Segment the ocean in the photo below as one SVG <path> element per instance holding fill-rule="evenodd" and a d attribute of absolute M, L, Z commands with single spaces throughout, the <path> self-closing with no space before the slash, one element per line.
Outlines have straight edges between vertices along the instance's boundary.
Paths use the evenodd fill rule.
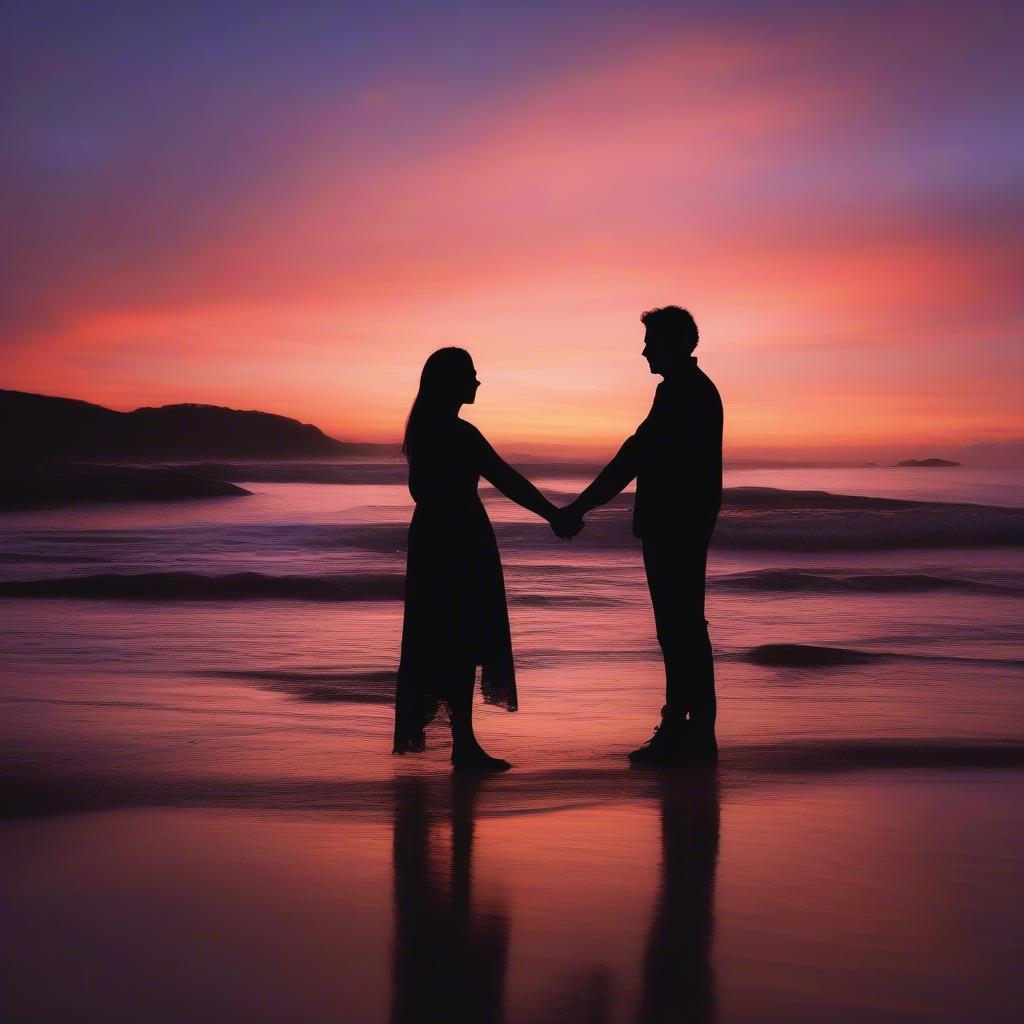
<path fill-rule="evenodd" d="M 485 487 L 505 566 L 521 711 L 477 708 L 482 743 L 515 767 L 502 778 L 453 783 L 444 727 L 432 729 L 424 755 L 390 755 L 391 695 L 400 639 L 404 535 L 412 509 L 401 464 L 260 464 L 231 469 L 250 496 L 164 504 L 92 505 L 0 513 L 0 653 L 6 818 L 1 826 L 5 913 L 14 930 L 3 986 L 11 1020 L 259 1020 L 702 1021 L 1010 1021 L 1024 998 L 1015 952 L 1024 936 L 1021 781 L 1024 777 L 1024 471 L 962 468 L 731 470 L 709 567 L 708 614 L 719 682 L 719 769 L 668 776 L 631 769 L 622 755 L 649 736 L 663 698 L 661 669 L 628 495 L 595 513 L 572 543 Z M 528 469 L 551 499 L 574 496 L 589 478 L 565 465 Z"/>

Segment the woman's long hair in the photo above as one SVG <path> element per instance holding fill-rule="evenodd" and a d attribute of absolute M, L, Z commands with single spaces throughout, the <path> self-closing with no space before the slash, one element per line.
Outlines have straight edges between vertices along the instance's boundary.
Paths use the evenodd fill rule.
<path fill-rule="evenodd" d="M 472 358 L 466 350 L 456 347 L 445 347 L 434 352 L 426 360 L 421 374 L 419 388 L 406 423 L 401 453 L 408 459 L 420 441 L 440 424 L 445 415 L 465 392 L 467 375 L 472 373 Z"/>

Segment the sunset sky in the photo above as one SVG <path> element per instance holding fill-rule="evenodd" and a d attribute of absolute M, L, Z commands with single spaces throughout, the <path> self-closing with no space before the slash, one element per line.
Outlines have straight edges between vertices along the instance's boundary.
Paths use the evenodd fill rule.
<path fill-rule="evenodd" d="M 273 411 L 314 422 L 339 438 L 391 441 L 398 437 L 425 355 L 445 343 L 470 349 L 484 385 L 469 417 L 506 449 L 546 445 L 605 450 L 643 418 L 654 383 L 640 357 L 642 309 L 672 302 L 691 308 L 703 333 L 698 355 L 724 396 L 731 453 L 935 454 L 972 442 L 1022 438 L 1024 203 L 1023 5 L 1018 3 L 742 3 L 214 3 L 14 3 L 4 15 L 0 123 L 4 204 L 0 386 L 87 399 L 119 409 L 189 400 Z"/>

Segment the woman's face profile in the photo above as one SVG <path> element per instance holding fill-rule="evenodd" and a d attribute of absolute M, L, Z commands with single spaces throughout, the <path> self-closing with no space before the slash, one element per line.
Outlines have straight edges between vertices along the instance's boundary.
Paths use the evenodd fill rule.
<path fill-rule="evenodd" d="M 474 404 L 477 391 L 481 384 L 478 378 L 474 365 L 470 363 L 467 369 L 464 397 L 463 401 L 467 404 Z"/>

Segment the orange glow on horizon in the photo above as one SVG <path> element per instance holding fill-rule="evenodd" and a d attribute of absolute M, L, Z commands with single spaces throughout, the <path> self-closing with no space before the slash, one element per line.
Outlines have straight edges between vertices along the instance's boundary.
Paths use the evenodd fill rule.
<path fill-rule="evenodd" d="M 770 48 L 754 34 L 704 30 L 624 41 L 616 54 L 568 54 L 564 66 L 544 67 L 495 96 L 470 96 L 400 152 L 354 152 L 338 123 L 348 116 L 386 121 L 414 98 L 400 78 L 370 90 L 357 105 L 321 103 L 296 122 L 283 165 L 218 209 L 216 223 L 149 259 L 83 261 L 37 283 L 39 310 L 8 328 L 1 353 L 2 386 L 77 397 L 122 409 L 187 400 L 266 410 L 300 418 L 346 440 L 397 440 L 426 354 L 442 344 L 461 344 L 473 353 L 485 385 L 470 416 L 497 444 L 607 450 L 643 418 L 654 383 L 639 357 L 642 309 L 674 301 L 693 309 L 703 334 L 698 356 L 726 398 L 727 446 L 735 452 L 949 445 L 1024 437 L 1024 419 L 1011 381 L 1019 377 L 1021 316 L 1015 290 L 1019 243 L 1001 213 L 935 202 L 900 183 L 899 138 L 880 133 L 889 94 L 828 54 L 837 43 L 818 32 L 797 33 Z"/>

